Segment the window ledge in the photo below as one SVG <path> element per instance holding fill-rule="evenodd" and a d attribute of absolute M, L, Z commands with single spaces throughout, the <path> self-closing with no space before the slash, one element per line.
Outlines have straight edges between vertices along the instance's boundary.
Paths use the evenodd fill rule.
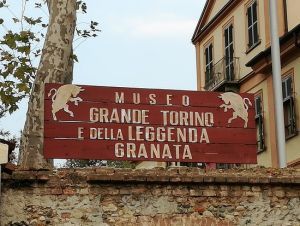
<path fill-rule="evenodd" d="M 298 132 L 296 132 L 294 133 L 287 136 L 286 136 L 285 140 L 286 138 L 286 141 L 293 138 L 294 137 L 298 135 Z"/>
<path fill-rule="evenodd" d="M 246 50 L 246 54 L 248 54 L 249 53 L 259 45 L 261 44 L 261 40 L 260 40 L 254 44 Z"/>
<path fill-rule="evenodd" d="M 257 151 L 257 155 L 258 155 L 266 151 L 266 146 L 265 148 L 258 150 Z"/>

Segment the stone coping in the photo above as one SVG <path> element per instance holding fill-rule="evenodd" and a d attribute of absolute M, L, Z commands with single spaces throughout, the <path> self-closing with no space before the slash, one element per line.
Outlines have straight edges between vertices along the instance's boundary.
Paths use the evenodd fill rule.
<path fill-rule="evenodd" d="M 146 182 L 149 183 L 197 183 L 201 184 L 205 183 L 236 184 L 283 184 L 300 185 L 300 169 L 287 168 L 287 169 L 260 168 L 242 169 L 218 170 L 206 170 L 197 168 L 181 167 L 174 167 L 167 169 L 160 168 L 148 169 L 120 169 L 104 167 L 97 168 L 69 169 L 60 169 L 49 171 L 28 171 L 14 170 L 11 174 L 3 173 L 2 178 L 4 184 L 9 181 L 18 182 L 27 181 L 23 184 L 34 183 L 51 183 L 51 181 L 66 180 L 75 185 L 79 183 L 100 183 L 107 182 L 111 183 L 115 182 L 140 183 Z"/>

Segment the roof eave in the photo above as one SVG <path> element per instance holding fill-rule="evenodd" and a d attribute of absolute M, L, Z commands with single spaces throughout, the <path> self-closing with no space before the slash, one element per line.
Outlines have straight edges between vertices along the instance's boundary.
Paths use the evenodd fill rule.
<path fill-rule="evenodd" d="M 246 64 L 247 67 L 252 67 L 260 61 L 265 58 L 270 56 L 271 54 L 271 46 L 269 47 L 263 51 L 259 53 L 248 62 Z M 289 40 L 295 36 L 295 35 L 298 36 L 300 32 L 300 24 L 297 25 L 297 26 L 290 31 L 279 38 L 280 44 L 280 46 L 288 40 Z"/>
<path fill-rule="evenodd" d="M 204 14 L 205 10 L 203 10 L 202 14 L 196 28 L 193 36 L 191 40 L 194 45 L 196 44 L 196 43 L 199 39 L 202 34 L 204 34 L 209 27 L 213 26 L 213 25 L 217 20 L 219 18 L 223 15 L 225 11 L 226 11 L 232 6 L 234 2 L 238 3 L 240 1 L 238 0 L 229 0 L 225 5 L 209 22 L 205 26 L 201 28 L 201 25 L 202 17 L 204 17 Z"/>

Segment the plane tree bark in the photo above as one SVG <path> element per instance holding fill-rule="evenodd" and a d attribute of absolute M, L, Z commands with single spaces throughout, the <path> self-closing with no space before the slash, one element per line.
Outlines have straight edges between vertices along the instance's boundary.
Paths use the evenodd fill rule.
<path fill-rule="evenodd" d="M 63 84 L 72 82 L 73 69 L 72 50 L 72 46 L 76 24 L 76 0 L 47 0 L 47 4 L 49 9 L 49 23 L 44 45 L 39 65 L 29 100 L 26 120 L 22 134 L 20 148 L 19 164 L 21 169 L 33 169 L 37 170 L 46 169 L 50 169 L 52 166 L 51 162 L 46 160 L 43 155 L 44 104 L 44 84 L 50 82 L 61 83 Z"/>

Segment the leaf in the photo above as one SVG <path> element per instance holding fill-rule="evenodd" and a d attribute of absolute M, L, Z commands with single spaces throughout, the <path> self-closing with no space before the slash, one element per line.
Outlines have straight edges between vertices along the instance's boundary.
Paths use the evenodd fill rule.
<path fill-rule="evenodd" d="M 35 3 L 35 8 L 41 8 L 42 6 L 42 4 L 40 3 Z"/>
<path fill-rule="evenodd" d="M 73 54 L 69 57 L 74 61 L 77 62 L 79 62 L 78 59 L 77 55 Z"/>
<path fill-rule="evenodd" d="M 10 32 L 4 36 L 4 40 L 0 42 L 2 44 L 4 44 L 8 46 L 9 48 L 14 49 L 16 48 L 16 44 L 15 35 L 11 32 Z"/>
<path fill-rule="evenodd" d="M 77 1 L 76 4 L 76 10 L 79 10 L 80 6 L 82 3 L 82 1 Z"/>
<path fill-rule="evenodd" d="M 13 23 L 17 23 L 21 21 L 17 18 L 13 18 L 11 19 L 15 22 Z"/>
<path fill-rule="evenodd" d="M 85 13 L 87 13 L 87 7 L 86 3 L 82 3 L 81 8 L 81 10 Z"/>
<path fill-rule="evenodd" d="M 35 25 L 42 22 L 42 17 L 36 18 L 38 19 L 32 19 L 34 18 L 24 16 L 24 20 L 29 24 L 31 25 Z"/>
<path fill-rule="evenodd" d="M 23 53 L 27 55 L 29 55 L 30 51 L 30 46 L 19 46 L 21 47 L 17 47 L 17 51 L 21 53 Z"/>
<path fill-rule="evenodd" d="M 30 90 L 28 86 L 26 86 L 28 85 L 24 83 L 20 83 L 16 85 L 16 86 L 20 92 L 30 93 L 29 92 Z"/>

